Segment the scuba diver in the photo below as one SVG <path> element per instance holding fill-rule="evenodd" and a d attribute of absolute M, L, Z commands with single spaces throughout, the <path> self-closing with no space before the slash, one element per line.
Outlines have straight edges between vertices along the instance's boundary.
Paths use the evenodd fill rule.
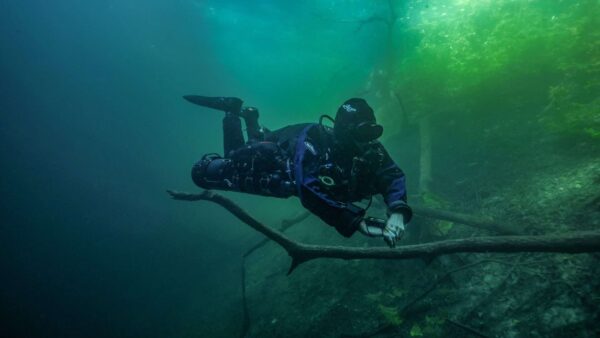
<path fill-rule="evenodd" d="M 192 168 L 192 178 L 195 184 L 201 188 L 241 192 L 283 198 L 298 196 L 303 206 L 346 237 L 350 237 L 357 231 L 367 236 L 383 238 L 390 248 L 404 235 L 405 227 L 412 217 L 411 208 L 407 205 L 404 173 L 394 162 L 378 139 L 383 134 L 383 127 L 377 124 L 373 110 L 364 99 L 356 98 L 349 99 L 340 106 L 334 119 L 326 115 L 321 116 L 319 123 L 294 124 L 272 131 L 261 127 L 258 122 L 259 110 L 253 107 L 244 107 L 241 99 L 233 97 L 210 97 L 187 94 L 184 99 L 195 104 L 225 112 L 223 121 L 224 147 L 224 156 L 214 153 L 205 154 Z M 387 207 L 387 220 L 364 216 L 375 194 L 382 194 Z M 369 199 L 368 207 L 363 208 L 352 203 Z M 247 138 L 245 142 L 240 119 L 245 119 Z M 325 118 L 333 121 L 333 128 L 323 125 Z"/>

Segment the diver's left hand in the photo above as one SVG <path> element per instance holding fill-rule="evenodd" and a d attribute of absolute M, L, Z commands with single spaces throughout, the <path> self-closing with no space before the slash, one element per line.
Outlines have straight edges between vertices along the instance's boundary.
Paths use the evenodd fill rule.
<path fill-rule="evenodd" d="M 394 248 L 397 241 L 399 241 L 403 236 L 405 232 L 404 216 L 400 213 L 391 213 L 387 221 L 386 225 L 383 231 L 383 238 L 390 248 Z"/>

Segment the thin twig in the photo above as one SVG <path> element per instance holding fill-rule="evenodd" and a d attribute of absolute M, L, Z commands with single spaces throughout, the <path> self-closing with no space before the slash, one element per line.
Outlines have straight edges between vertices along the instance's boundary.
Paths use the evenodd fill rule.
<path fill-rule="evenodd" d="M 243 318 L 243 322 L 240 337 L 242 338 L 246 337 L 250 327 L 250 321 L 249 312 L 247 304 L 246 291 L 246 276 L 245 259 L 245 255 L 242 259 L 242 273 L 241 277 L 242 293 Z"/>
<path fill-rule="evenodd" d="M 516 267 L 520 265 L 520 261 L 523 257 L 523 254 L 518 256 L 516 261 L 512 265 L 509 270 L 506 274 L 501 282 L 486 296 L 479 302 L 477 306 L 474 307 L 469 311 L 465 317 L 465 320 L 468 321 L 472 316 L 475 310 L 483 308 L 488 301 L 488 300 L 492 299 L 494 295 L 502 289 L 504 285 L 508 282 L 509 277 L 512 275 L 516 268 Z"/>
<path fill-rule="evenodd" d="M 464 330 L 468 332 L 477 336 L 485 338 L 489 338 L 490 336 L 484 334 L 472 328 L 461 323 L 455 321 L 448 318 L 446 318 L 446 321 L 451 324 Z"/>
<path fill-rule="evenodd" d="M 241 287 L 242 293 L 243 315 L 243 323 L 241 333 L 242 338 L 246 337 L 250 327 L 250 323 L 249 312 L 247 304 L 246 291 L 246 270 L 245 266 L 247 257 L 259 248 L 265 245 L 270 239 L 267 238 L 262 240 L 258 243 L 245 252 L 242 258 L 242 264 Z M 282 222 L 281 232 L 285 231 L 294 225 L 301 222 L 310 216 L 310 212 L 305 212 L 295 217 L 290 219 L 284 219 Z"/>
<path fill-rule="evenodd" d="M 490 259 L 484 259 L 479 261 L 467 264 L 456 268 L 446 272 L 443 276 L 439 278 L 428 288 L 423 292 L 414 298 L 402 308 L 399 312 L 400 315 L 405 316 L 408 312 L 408 310 L 418 302 L 423 299 L 434 290 L 444 281 L 450 276 L 454 273 L 471 268 L 484 263 L 500 263 L 496 260 Z M 390 324 L 384 324 L 372 332 L 355 336 L 347 335 L 343 335 L 343 337 L 371 337 L 380 334 L 389 332 L 397 327 Z M 502 263 L 507 264 L 506 262 L 499 262 Z"/>
<path fill-rule="evenodd" d="M 282 226 L 279 231 L 284 232 L 292 226 L 301 222 L 310 216 L 310 212 L 305 212 L 295 217 L 290 219 L 286 219 L 282 220 Z M 256 244 L 247 251 L 243 256 L 244 257 L 248 256 L 258 249 L 267 244 L 270 240 L 269 238 L 265 238 Z"/>
<path fill-rule="evenodd" d="M 404 306 L 400 312 L 402 314 L 406 314 L 411 307 L 418 302 L 424 298 L 430 293 L 437 288 L 437 286 L 448 278 L 454 273 L 467 269 L 468 269 L 481 264 L 491 262 L 496 262 L 494 261 L 485 259 L 479 261 L 467 264 L 451 270 L 447 272 L 436 280 L 435 282 L 430 285 L 430 287 L 416 297 Z"/>

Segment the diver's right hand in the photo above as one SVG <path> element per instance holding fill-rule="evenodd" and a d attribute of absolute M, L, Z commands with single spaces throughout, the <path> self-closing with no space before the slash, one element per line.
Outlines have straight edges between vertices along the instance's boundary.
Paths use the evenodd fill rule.
<path fill-rule="evenodd" d="M 383 230 L 383 236 L 384 240 L 390 248 L 394 248 L 397 242 L 403 237 L 405 230 L 404 218 L 402 214 L 398 213 L 392 213 L 389 217 Z"/>

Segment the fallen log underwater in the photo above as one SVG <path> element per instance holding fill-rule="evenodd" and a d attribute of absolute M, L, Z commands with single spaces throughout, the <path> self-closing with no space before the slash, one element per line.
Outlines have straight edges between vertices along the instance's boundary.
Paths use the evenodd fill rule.
<path fill-rule="evenodd" d="M 319 258 L 332 258 L 348 260 L 353 259 L 403 259 L 420 258 L 431 259 L 437 256 L 448 254 L 465 252 L 480 253 L 506 253 L 529 252 L 566 253 L 581 253 L 600 252 L 600 230 L 570 232 L 559 234 L 537 235 L 508 235 L 475 237 L 463 239 L 455 239 L 421 244 L 400 246 L 392 249 L 386 247 L 364 248 L 353 248 L 349 247 L 305 244 L 294 241 L 279 231 L 260 223 L 238 205 L 229 199 L 208 189 L 197 194 L 167 190 L 173 199 L 185 201 L 211 201 L 223 207 L 243 222 L 283 247 L 292 258 L 292 262 L 288 274 L 292 272 L 302 263 Z"/>

